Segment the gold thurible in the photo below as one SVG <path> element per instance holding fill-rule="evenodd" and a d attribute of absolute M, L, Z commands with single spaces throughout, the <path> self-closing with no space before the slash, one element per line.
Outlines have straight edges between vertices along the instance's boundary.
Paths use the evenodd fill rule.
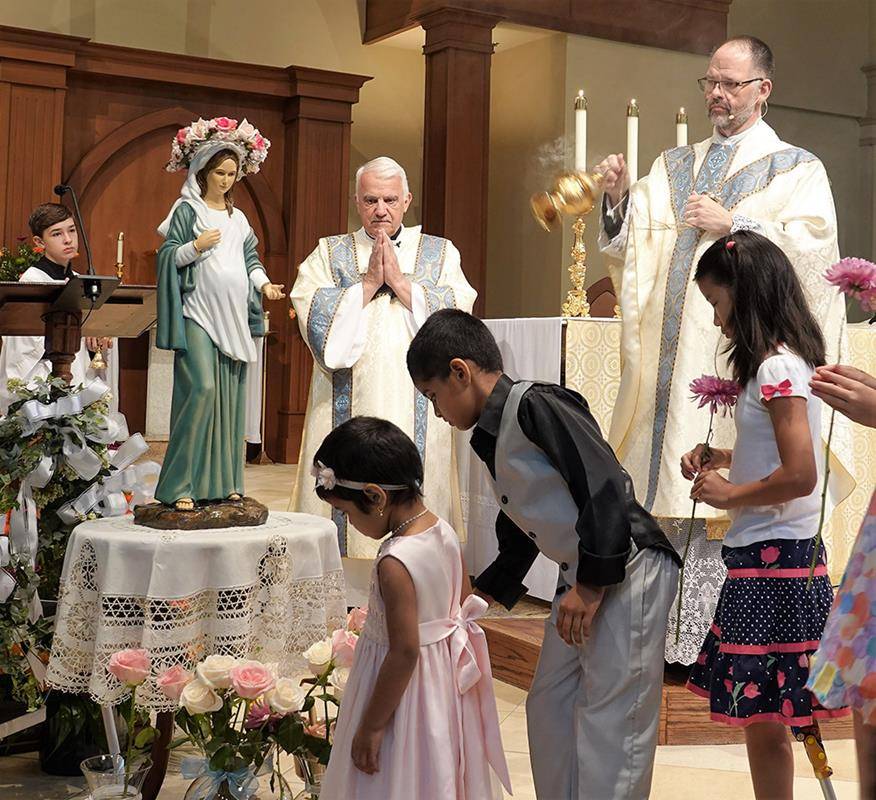
<path fill-rule="evenodd" d="M 530 200 L 531 210 L 539 224 L 548 232 L 560 225 L 562 215 L 571 215 L 577 217 L 572 227 L 575 238 L 571 252 L 572 262 L 568 268 L 572 284 L 561 309 L 564 317 L 586 317 L 590 314 L 584 285 L 586 278 L 586 247 L 584 243 L 584 231 L 586 227 L 583 217 L 592 211 L 597 203 L 603 179 L 602 173 L 572 172 L 559 175 L 550 191 L 533 194 Z"/>

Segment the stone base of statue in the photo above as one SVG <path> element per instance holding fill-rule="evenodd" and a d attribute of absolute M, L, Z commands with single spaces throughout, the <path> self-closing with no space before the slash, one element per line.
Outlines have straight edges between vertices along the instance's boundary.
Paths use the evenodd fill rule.
<path fill-rule="evenodd" d="M 265 524 L 268 516 L 268 508 L 249 496 L 237 501 L 228 500 L 199 503 L 193 510 L 185 511 L 159 503 L 136 506 L 134 510 L 134 523 L 161 530 L 196 530 L 259 526 Z"/>

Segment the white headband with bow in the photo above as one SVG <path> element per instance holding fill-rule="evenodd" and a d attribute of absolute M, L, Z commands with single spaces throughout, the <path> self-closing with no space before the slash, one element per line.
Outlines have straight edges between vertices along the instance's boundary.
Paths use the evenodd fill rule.
<path fill-rule="evenodd" d="M 316 462 L 311 468 L 311 473 L 316 479 L 316 488 L 323 488 L 329 492 L 337 486 L 357 490 L 362 490 L 369 485 L 373 485 L 388 491 L 393 491 L 402 490 L 410 488 L 407 484 L 384 484 L 372 482 L 362 482 L 339 479 L 332 468 L 326 466 L 321 462 Z"/>

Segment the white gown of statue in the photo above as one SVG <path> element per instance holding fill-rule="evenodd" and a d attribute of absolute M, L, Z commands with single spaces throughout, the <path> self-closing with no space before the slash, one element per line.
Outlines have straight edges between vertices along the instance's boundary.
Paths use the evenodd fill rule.
<path fill-rule="evenodd" d="M 462 529 L 458 482 L 450 426 L 435 417 L 430 404 L 415 389 L 406 369 L 406 352 L 414 335 L 430 313 L 440 308 L 454 307 L 470 311 L 477 296 L 461 270 L 459 253 L 449 240 L 422 234 L 419 226 L 411 228 L 403 227 L 394 242 L 400 270 L 412 280 L 412 310 L 408 310 L 386 287 L 366 306 L 362 305 L 362 280 L 368 265 L 373 241 L 362 228 L 351 234 L 324 238 L 301 265 L 290 295 L 303 336 L 315 359 L 299 461 L 298 477 L 290 505 L 291 510 L 330 517 L 332 508 L 316 496 L 310 470 L 315 452 L 327 433 L 353 415 L 372 415 L 393 421 L 413 439 L 423 457 L 425 472 L 424 492 L 427 505 L 437 515 L 449 521 L 459 533 Z M 334 514 L 346 571 L 349 604 L 366 602 L 370 565 L 380 543 L 357 532 L 342 515 Z"/>

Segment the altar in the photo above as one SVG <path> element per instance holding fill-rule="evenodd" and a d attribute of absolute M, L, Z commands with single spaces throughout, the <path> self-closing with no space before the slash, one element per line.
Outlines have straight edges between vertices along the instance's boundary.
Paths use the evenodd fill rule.
<path fill-rule="evenodd" d="M 620 340 L 622 320 L 595 317 L 573 318 L 555 317 L 484 320 L 496 339 L 505 363 L 505 370 L 512 378 L 560 383 L 583 395 L 603 433 L 607 433 L 620 382 Z M 467 566 L 472 574 L 478 574 L 490 564 L 497 554 L 494 524 L 498 509 L 487 472 L 468 444 L 471 432 L 457 432 L 455 440 L 460 479 L 460 494 L 467 537 L 464 549 Z M 839 583 L 870 497 L 876 472 L 876 429 L 855 426 L 853 472 L 857 485 L 852 494 L 836 507 L 824 534 L 832 583 Z M 850 355 L 847 362 L 871 374 L 876 374 L 876 326 L 859 323 L 849 326 Z M 540 554 L 524 581 L 530 596 L 549 601 L 554 597 L 558 567 Z"/>

